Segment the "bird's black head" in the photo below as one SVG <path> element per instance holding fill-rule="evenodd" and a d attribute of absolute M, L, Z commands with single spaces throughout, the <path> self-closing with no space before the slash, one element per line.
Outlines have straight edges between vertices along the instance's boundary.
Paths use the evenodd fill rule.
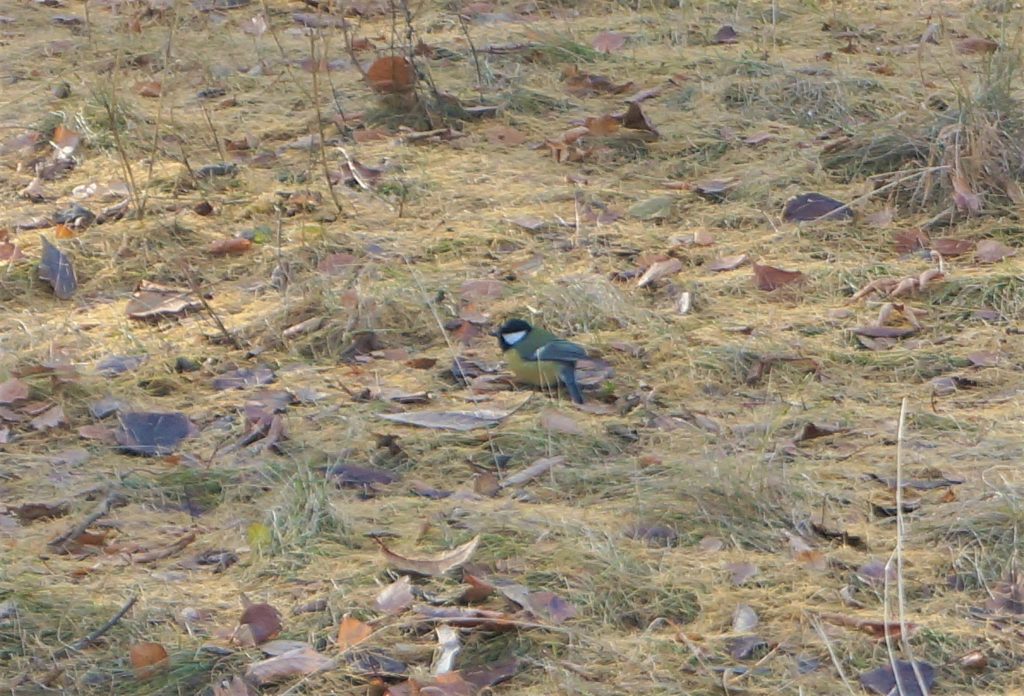
<path fill-rule="evenodd" d="M 510 319 L 503 324 L 494 334 L 498 339 L 500 348 L 504 352 L 527 336 L 533 327 L 527 322 L 521 319 Z"/>

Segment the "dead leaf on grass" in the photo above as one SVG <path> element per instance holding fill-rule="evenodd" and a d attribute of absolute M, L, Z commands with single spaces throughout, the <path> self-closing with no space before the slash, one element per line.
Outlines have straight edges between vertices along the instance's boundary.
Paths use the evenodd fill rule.
<path fill-rule="evenodd" d="M 600 33 L 595 36 L 591 44 L 594 49 L 600 53 L 612 53 L 620 50 L 626 45 L 627 35 L 617 32 L 610 32 L 606 31 Z"/>
<path fill-rule="evenodd" d="M 348 650 L 353 647 L 362 643 L 372 635 L 374 629 L 365 623 L 346 614 L 343 618 L 340 624 L 336 642 L 339 649 L 343 652 Z M 378 604 L 380 603 L 378 595 Z"/>
<path fill-rule="evenodd" d="M 423 576 L 441 576 L 467 562 L 476 549 L 481 537 L 477 536 L 468 542 L 448 551 L 437 554 L 430 557 L 418 559 L 408 558 L 393 552 L 379 539 L 375 539 L 382 554 L 390 567 L 395 570 Z"/>
<path fill-rule="evenodd" d="M 925 662 L 919 661 L 915 663 L 895 659 L 896 674 L 892 664 L 887 664 L 874 670 L 861 674 L 859 678 L 860 684 L 870 692 L 883 696 L 888 696 L 897 692 L 902 696 L 929 696 L 935 680 L 935 670 L 933 666 Z M 919 682 L 918 673 L 921 677 Z"/>
<path fill-rule="evenodd" d="M 119 414 L 120 426 L 115 432 L 115 437 L 122 450 L 132 454 L 151 456 L 161 456 L 173 453 L 181 442 L 198 431 L 185 414 L 178 412 L 131 412 Z"/>
<path fill-rule="evenodd" d="M 366 72 L 365 78 L 371 89 L 380 94 L 397 94 L 408 92 L 414 85 L 416 78 L 415 68 L 405 56 L 385 56 L 374 61 Z"/>
<path fill-rule="evenodd" d="M 213 696 L 257 696 L 257 693 L 241 676 L 235 675 L 229 679 L 223 679 L 212 686 L 213 692 Z"/>
<path fill-rule="evenodd" d="M 950 179 L 953 190 L 953 199 L 955 204 L 958 209 L 965 211 L 969 214 L 978 214 L 982 208 L 982 201 L 980 196 L 972 190 L 966 177 L 961 173 L 955 170 L 950 172 Z"/>
<path fill-rule="evenodd" d="M 646 287 L 653 284 L 662 279 L 675 274 L 682 270 L 683 266 L 682 262 L 678 259 L 673 257 L 656 262 L 650 265 L 637 282 L 637 287 Z"/>
<path fill-rule="evenodd" d="M 581 425 L 574 419 L 565 413 L 551 409 L 545 409 L 540 415 L 540 424 L 543 429 L 549 432 L 572 435 L 582 435 L 586 432 Z"/>
<path fill-rule="evenodd" d="M 160 97 L 162 90 L 161 82 L 157 81 L 143 81 L 135 84 L 134 89 L 136 93 L 143 97 L 152 98 Z"/>
<path fill-rule="evenodd" d="M 733 26 L 729 25 L 722 25 L 716 32 L 713 38 L 713 43 L 721 45 L 724 44 L 734 44 L 739 42 L 739 35 Z"/>
<path fill-rule="evenodd" d="M 169 317 L 177 317 L 196 310 L 203 308 L 203 304 L 191 291 L 186 289 L 169 287 L 143 281 L 137 288 L 126 307 L 126 313 L 129 318 L 140 320 L 153 320 Z"/>
<path fill-rule="evenodd" d="M 732 630 L 736 633 L 748 633 L 754 629 L 759 623 L 759 618 L 756 612 L 748 605 L 742 604 L 737 606 L 733 613 L 732 622 Z"/>
<path fill-rule="evenodd" d="M 422 411 L 394 414 L 378 414 L 378 417 L 402 424 L 433 429 L 442 429 L 460 431 L 467 431 L 479 428 L 493 427 L 512 414 L 516 409 L 505 411 L 481 410 L 471 411 Z"/>
<path fill-rule="evenodd" d="M 0 384 L 0 404 L 10 404 L 22 400 L 27 399 L 29 395 L 29 387 L 27 383 L 17 378 L 11 378 Z"/>
<path fill-rule="evenodd" d="M 978 242 L 975 251 L 975 258 L 982 263 L 996 263 L 1017 254 L 1017 249 L 1008 246 L 997 240 L 987 239 Z"/>
<path fill-rule="evenodd" d="M 907 622 L 902 624 L 898 622 L 887 622 L 838 614 L 823 614 L 820 619 L 831 624 L 860 631 L 880 641 L 885 640 L 887 636 L 898 640 L 902 637 L 909 638 L 918 630 L 917 624 Z"/>
<path fill-rule="evenodd" d="M 248 387 L 264 385 L 274 382 L 276 377 L 272 369 L 264 366 L 259 366 L 255 368 L 242 368 L 226 371 L 214 379 L 212 385 L 215 390 L 220 391 L 232 389 L 243 389 Z"/>
<path fill-rule="evenodd" d="M 527 136 L 520 131 L 511 126 L 494 126 L 484 131 L 486 138 L 492 145 L 499 146 L 517 146 L 526 142 Z"/>
<path fill-rule="evenodd" d="M 709 263 L 706 267 L 709 271 L 721 272 L 734 270 L 745 264 L 749 258 L 747 254 L 739 254 L 730 256 L 720 257 Z"/>
<path fill-rule="evenodd" d="M 968 37 L 957 42 L 956 45 L 957 52 L 963 54 L 990 54 L 995 52 L 999 47 L 998 42 L 984 37 Z"/>
<path fill-rule="evenodd" d="M 555 467 L 563 465 L 566 460 L 566 456 L 558 455 L 558 456 L 543 458 L 539 459 L 524 469 L 503 479 L 499 485 L 503 488 L 520 486 L 550 471 Z"/>
<path fill-rule="evenodd" d="M 281 616 L 277 609 L 270 604 L 262 603 L 248 605 L 243 611 L 239 620 L 239 625 L 235 630 L 234 639 L 238 644 L 246 646 L 255 646 L 275 638 L 282 629 Z"/>
<path fill-rule="evenodd" d="M 827 559 L 822 551 L 814 548 L 801 537 L 787 532 L 786 534 L 789 539 L 792 558 L 802 565 L 809 569 L 822 571 L 826 570 L 828 566 Z"/>
<path fill-rule="evenodd" d="M 753 263 L 753 270 L 756 287 L 763 291 L 773 291 L 790 284 L 802 281 L 805 275 L 799 271 L 790 271 L 770 266 Z"/>
<path fill-rule="evenodd" d="M 277 656 L 251 664 L 246 671 L 245 676 L 260 686 L 276 683 L 297 676 L 307 676 L 314 673 L 331 669 L 337 665 L 336 661 L 321 654 L 309 645 L 287 652 Z"/>
<path fill-rule="evenodd" d="M 735 562 L 726 564 L 725 568 L 730 574 L 730 580 L 733 585 L 742 585 L 756 576 L 759 571 L 756 565 L 748 562 Z"/>
<path fill-rule="evenodd" d="M 375 599 L 375 606 L 386 614 L 395 615 L 400 613 L 413 604 L 414 599 L 409 576 L 403 575 L 379 593 Z"/>
<path fill-rule="evenodd" d="M 169 656 L 167 651 L 160 643 L 152 642 L 143 642 L 131 645 L 129 651 L 129 659 L 137 679 L 147 679 L 169 664 Z"/>
<path fill-rule="evenodd" d="M 819 193 L 805 193 L 793 197 L 786 201 L 782 217 L 784 221 L 803 222 L 808 222 L 820 220 L 832 220 L 849 219 L 853 217 L 853 211 L 842 202 Z"/>
<path fill-rule="evenodd" d="M 36 431 L 43 431 L 59 427 L 66 423 L 62 406 L 57 405 L 48 409 L 31 420 L 30 424 Z"/>
<path fill-rule="evenodd" d="M 42 256 L 38 268 L 39 277 L 51 285 L 54 295 L 59 299 L 66 300 L 71 298 L 77 288 L 77 278 L 71 259 L 49 242 L 45 237 L 41 237 L 42 249 Z"/>
<path fill-rule="evenodd" d="M 930 243 L 930 248 L 937 252 L 944 257 L 954 257 L 962 255 L 975 249 L 975 242 L 969 240 L 965 240 L 950 238 L 939 238 Z"/>
<path fill-rule="evenodd" d="M 210 255 L 217 256 L 237 255 L 247 252 L 252 248 L 253 244 L 251 240 L 241 237 L 229 237 L 213 241 L 209 246 L 207 251 Z"/>

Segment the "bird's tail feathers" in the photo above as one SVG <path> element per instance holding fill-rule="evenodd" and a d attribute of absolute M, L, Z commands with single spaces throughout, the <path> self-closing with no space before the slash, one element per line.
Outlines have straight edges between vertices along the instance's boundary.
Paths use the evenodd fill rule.
<path fill-rule="evenodd" d="M 564 385 L 572 401 L 577 404 L 584 404 L 583 396 L 575 377 L 575 366 L 570 365 L 560 373 L 560 380 Z"/>

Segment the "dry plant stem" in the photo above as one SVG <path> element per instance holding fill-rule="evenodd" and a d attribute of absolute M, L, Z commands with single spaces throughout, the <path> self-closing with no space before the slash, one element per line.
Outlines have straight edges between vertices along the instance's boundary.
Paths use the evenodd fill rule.
<path fill-rule="evenodd" d="M 138 595 L 133 595 L 119 610 L 115 615 L 102 626 L 76 642 L 57 651 L 52 655 L 53 659 L 61 659 L 68 656 L 73 652 L 79 651 L 91 645 L 104 635 L 122 619 L 134 605 L 138 600 Z"/>
<path fill-rule="evenodd" d="M 217 150 L 221 161 L 227 161 L 227 156 L 224 147 L 213 123 L 208 110 L 204 104 L 200 104 L 201 109 Z"/>
<path fill-rule="evenodd" d="M 154 170 L 159 143 L 159 139 L 162 123 L 164 103 L 164 90 L 161 88 L 157 105 L 157 114 L 153 134 L 153 139 L 148 158 L 149 159 L 145 185 L 137 214 L 139 218 L 143 218 L 147 203 Z M 175 29 L 178 17 L 178 5 L 174 4 L 172 8 L 173 11 L 168 29 L 167 41 L 164 54 L 164 62 L 161 81 L 165 83 L 171 61 L 172 48 L 174 44 Z"/>
<path fill-rule="evenodd" d="M 125 502 L 124 498 L 120 493 L 111 492 L 104 499 L 87 517 L 74 525 L 66 532 L 48 543 L 48 547 L 55 550 L 62 550 L 65 544 L 81 535 L 89 526 L 99 519 L 105 516 L 116 506 Z"/>
<path fill-rule="evenodd" d="M 857 692 L 853 688 L 843 669 L 838 657 L 830 640 L 822 627 L 821 622 L 817 617 L 811 617 L 811 621 L 815 631 L 822 640 L 828 652 L 833 665 L 846 688 L 851 696 L 856 696 Z"/>
<path fill-rule="evenodd" d="M 116 122 L 116 88 L 121 61 L 121 54 L 119 50 L 111 74 L 109 99 L 105 100 L 106 112 L 121 164 L 129 183 L 131 196 L 137 216 L 141 216 L 142 210 L 139 194 L 131 164 L 129 159 Z"/>
<path fill-rule="evenodd" d="M 929 693 L 922 674 L 912 652 L 909 642 L 906 615 L 905 592 L 902 561 L 903 553 L 902 543 L 904 532 L 902 481 L 902 456 L 908 398 L 903 396 L 900 409 L 897 434 L 896 473 L 895 477 L 896 537 L 894 549 L 886 565 L 883 608 L 884 612 L 883 621 L 886 626 L 890 623 L 890 576 L 889 569 L 895 564 L 896 585 L 897 617 L 900 627 L 900 647 L 912 666 L 919 692 L 925 696 Z M 885 630 L 885 639 L 887 652 L 899 694 L 906 693 L 901 674 L 896 665 L 897 656 L 891 631 Z"/>
<path fill-rule="evenodd" d="M 319 151 L 324 179 L 333 203 L 339 216 L 343 214 L 343 208 L 331 179 L 326 153 L 324 128 L 320 104 L 320 93 L 318 76 L 319 72 L 319 61 L 316 49 L 316 36 L 310 36 L 310 57 L 313 66 L 312 73 L 312 100 L 314 107 L 319 138 Z"/>
<path fill-rule="evenodd" d="M 870 199 L 909 180 L 920 177 L 926 176 L 936 172 L 945 171 L 949 169 L 949 165 L 937 165 L 939 166 L 926 167 L 916 170 L 852 200 L 847 203 L 828 212 L 808 222 L 817 222 L 834 215 L 840 211 L 849 210 L 852 206 Z"/>
<path fill-rule="evenodd" d="M 483 75 L 478 52 L 472 39 L 466 22 L 464 17 L 456 5 L 453 10 L 457 17 L 462 31 L 470 48 L 474 64 L 478 82 L 477 86 L 481 103 L 483 102 L 484 96 L 483 92 L 484 82 Z"/>
<path fill-rule="evenodd" d="M 243 347 L 238 338 L 228 330 L 226 326 L 209 303 L 196 282 L 191 268 L 186 268 L 185 272 L 187 276 L 192 294 L 197 297 L 228 343 L 240 351 Z"/>

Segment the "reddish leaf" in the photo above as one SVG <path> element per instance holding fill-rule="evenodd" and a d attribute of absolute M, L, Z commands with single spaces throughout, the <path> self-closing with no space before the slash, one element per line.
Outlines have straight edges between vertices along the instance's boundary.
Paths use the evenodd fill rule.
<path fill-rule="evenodd" d="M 658 132 L 641 108 L 639 102 L 634 101 L 629 103 L 626 111 L 623 115 L 621 121 L 624 128 L 649 132 L 655 137 L 660 136 Z"/>
<path fill-rule="evenodd" d="M 326 257 L 317 264 L 317 271 L 326 275 L 337 276 L 345 275 L 357 266 L 357 258 L 351 254 L 345 253 L 335 253 Z"/>
<path fill-rule="evenodd" d="M 241 237 L 231 237 L 213 241 L 208 248 L 208 253 L 215 256 L 234 255 L 241 254 L 249 250 L 253 245 L 251 240 Z"/>
<path fill-rule="evenodd" d="M 139 95 L 144 97 L 155 98 L 161 96 L 161 83 L 158 81 L 143 81 L 135 84 L 134 89 Z"/>
<path fill-rule="evenodd" d="M 761 290 L 766 291 L 773 291 L 777 289 L 796 282 L 802 281 L 804 277 L 803 273 L 798 271 L 789 271 L 765 265 L 754 263 L 753 270 L 756 287 Z"/>
<path fill-rule="evenodd" d="M 348 615 L 345 615 L 339 627 L 337 642 L 338 647 L 341 651 L 345 651 L 363 642 L 372 635 L 373 629 L 365 623 Z"/>
<path fill-rule="evenodd" d="M 929 247 L 941 255 L 947 257 L 955 257 L 967 253 L 975 248 L 975 242 L 968 240 L 961 240 L 950 238 L 942 238 L 934 240 Z"/>
<path fill-rule="evenodd" d="M 244 610 L 239 620 L 239 626 L 235 632 L 235 641 L 243 645 L 258 645 L 272 639 L 278 635 L 282 628 L 280 613 L 272 605 L 264 603 L 248 605 Z"/>
<path fill-rule="evenodd" d="M 962 54 L 990 54 L 995 52 L 999 47 L 998 42 L 982 37 L 968 37 L 956 43 L 956 50 Z"/>
<path fill-rule="evenodd" d="M 603 53 L 612 53 L 621 50 L 625 45 L 627 39 L 627 35 L 617 32 L 601 32 L 592 40 L 592 47 L 597 51 Z"/>
<path fill-rule="evenodd" d="M 381 94 L 395 94 L 405 92 L 411 89 L 415 82 L 416 76 L 414 67 L 408 59 L 402 56 L 386 56 L 376 60 L 366 72 L 366 79 L 372 90 Z"/>
<path fill-rule="evenodd" d="M 161 644 L 153 642 L 144 642 L 131 645 L 129 655 L 131 664 L 137 678 L 144 679 L 152 675 L 168 664 L 169 656 L 166 650 Z"/>
<path fill-rule="evenodd" d="M 888 622 L 860 618 L 838 614 L 822 614 L 821 619 L 834 625 L 846 627 L 863 632 L 879 641 L 885 640 L 887 636 L 896 639 L 912 636 L 917 630 L 918 626 L 912 623 Z M 906 633 L 902 632 L 905 625 Z"/>
<path fill-rule="evenodd" d="M 527 141 L 527 137 L 522 132 L 509 126 L 502 126 L 498 125 L 490 128 L 484 132 L 487 139 L 492 145 L 498 146 L 502 145 L 507 146 L 515 146 L 520 145 Z"/>

